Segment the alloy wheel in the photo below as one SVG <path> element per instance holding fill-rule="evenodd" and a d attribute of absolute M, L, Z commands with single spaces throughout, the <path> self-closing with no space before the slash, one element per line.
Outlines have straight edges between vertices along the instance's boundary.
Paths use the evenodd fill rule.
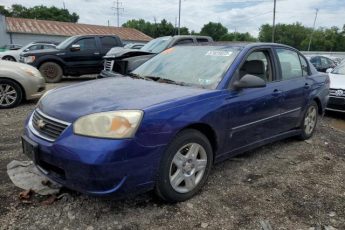
<path fill-rule="evenodd" d="M 187 193 L 191 191 L 199 184 L 202 179 L 206 169 L 207 163 L 207 155 L 205 150 L 200 144 L 194 143 L 190 143 L 185 145 L 177 151 L 173 158 L 170 168 L 169 177 L 170 183 L 172 187 L 176 192 L 183 193 Z"/>
<path fill-rule="evenodd" d="M 18 98 L 17 92 L 14 87 L 8 84 L 0 84 L 0 105 L 6 107 L 11 105 L 16 102 L 17 96 Z"/>
<path fill-rule="evenodd" d="M 306 115 L 304 121 L 304 130 L 307 135 L 310 135 L 313 131 L 316 125 L 317 117 L 317 111 L 315 107 L 314 106 L 310 106 L 312 107 L 309 107 Z"/>

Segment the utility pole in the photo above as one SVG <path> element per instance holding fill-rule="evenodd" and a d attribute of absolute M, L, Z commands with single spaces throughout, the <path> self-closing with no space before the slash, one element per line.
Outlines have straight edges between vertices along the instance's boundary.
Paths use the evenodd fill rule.
<path fill-rule="evenodd" d="M 275 41 L 275 26 L 276 28 L 275 24 L 276 10 L 276 0 L 274 0 L 273 16 L 273 20 L 272 33 L 272 43 L 276 42 Z"/>
<path fill-rule="evenodd" d="M 318 14 L 319 9 L 316 9 L 316 12 L 313 25 L 313 30 L 310 36 L 309 44 L 308 47 L 308 51 L 310 51 L 311 44 L 313 36 L 315 29 L 316 22 Z"/>
<path fill-rule="evenodd" d="M 122 2 L 119 2 L 119 0 L 117 0 L 113 3 L 117 6 L 111 8 L 115 10 L 115 13 L 117 17 L 117 27 L 120 27 L 120 11 L 124 11 L 124 8 L 120 7 L 121 5 L 122 7 Z"/>
<path fill-rule="evenodd" d="M 181 18 L 181 0 L 179 0 L 179 11 L 178 26 L 178 35 L 180 35 L 180 28 L 181 24 L 180 26 Z"/>

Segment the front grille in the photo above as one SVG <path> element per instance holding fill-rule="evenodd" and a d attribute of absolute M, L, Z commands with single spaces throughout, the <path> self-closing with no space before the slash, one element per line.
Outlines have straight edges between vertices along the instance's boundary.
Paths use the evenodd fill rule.
<path fill-rule="evenodd" d="M 343 89 L 330 89 L 330 96 L 339 97 L 345 98 L 345 90 Z M 343 91 L 342 95 L 337 95 L 337 91 Z"/>
<path fill-rule="evenodd" d="M 104 65 L 104 70 L 107 71 L 112 71 L 114 63 L 114 60 L 105 60 Z"/>
<path fill-rule="evenodd" d="M 38 135 L 44 139 L 51 141 L 55 141 L 61 134 L 69 125 L 69 123 L 61 121 L 46 115 L 37 109 L 36 109 L 33 115 L 32 114 L 32 118 L 31 122 L 34 133 Z"/>

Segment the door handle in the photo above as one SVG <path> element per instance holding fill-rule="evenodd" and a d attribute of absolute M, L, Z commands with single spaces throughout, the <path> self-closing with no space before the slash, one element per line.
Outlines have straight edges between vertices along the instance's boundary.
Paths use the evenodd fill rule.
<path fill-rule="evenodd" d="M 283 92 L 281 90 L 275 89 L 272 94 L 274 96 L 278 96 Z"/>
<path fill-rule="evenodd" d="M 100 53 L 99 52 L 95 52 L 94 55 L 99 55 Z"/>
<path fill-rule="evenodd" d="M 309 89 L 310 87 L 311 86 L 307 83 L 305 83 L 304 87 L 305 89 Z"/>

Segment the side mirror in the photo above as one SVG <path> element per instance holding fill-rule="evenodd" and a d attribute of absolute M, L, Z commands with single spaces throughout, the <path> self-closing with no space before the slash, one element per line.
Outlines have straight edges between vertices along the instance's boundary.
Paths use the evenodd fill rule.
<path fill-rule="evenodd" d="M 80 51 L 80 45 L 78 44 L 74 44 L 70 47 L 70 51 L 74 52 L 75 51 Z"/>
<path fill-rule="evenodd" d="M 328 68 L 326 71 L 326 73 L 331 73 L 333 70 L 333 68 Z"/>
<path fill-rule="evenodd" d="M 239 81 L 235 81 L 234 83 L 234 87 L 237 89 L 248 88 L 259 88 L 264 87 L 266 86 L 266 82 L 261 78 L 254 75 L 248 74 L 244 75 Z"/>
<path fill-rule="evenodd" d="M 28 48 L 23 51 L 24 52 L 28 52 L 30 50 Z"/>

